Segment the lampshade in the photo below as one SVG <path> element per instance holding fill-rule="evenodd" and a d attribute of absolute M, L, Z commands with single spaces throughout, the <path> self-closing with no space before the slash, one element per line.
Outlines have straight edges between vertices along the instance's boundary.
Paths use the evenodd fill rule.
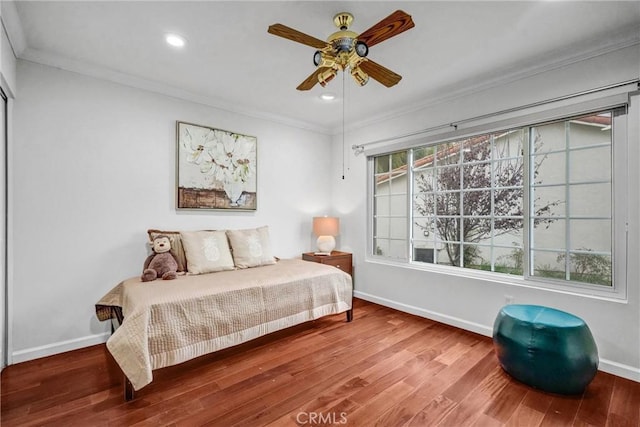
<path fill-rule="evenodd" d="M 316 236 L 337 236 L 339 233 L 339 218 L 335 217 L 323 217 L 313 217 L 313 231 Z"/>
<path fill-rule="evenodd" d="M 330 255 L 336 244 L 334 236 L 339 235 L 339 218 L 335 217 L 328 217 L 314 217 L 313 222 L 313 230 L 315 235 L 318 236 L 317 243 L 318 251 L 314 253 L 317 255 Z"/>

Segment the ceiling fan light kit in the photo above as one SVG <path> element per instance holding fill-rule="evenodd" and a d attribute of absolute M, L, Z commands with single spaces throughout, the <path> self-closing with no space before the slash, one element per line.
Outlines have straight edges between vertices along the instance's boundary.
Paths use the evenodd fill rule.
<path fill-rule="evenodd" d="M 342 12 L 334 16 L 334 24 L 340 29 L 328 37 L 326 42 L 281 24 L 273 24 L 267 29 L 270 34 L 285 38 L 317 49 L 313 56 L 313 62 L 316 67 L 315 71 L 296 88 L 301 91 L 310 90 L 318 83 L 323 87 L 333 79 L 339 71 L 349 69 L 352 77 L 361 87 L 368 82 L 370 77 L 387 87 L 391 87 L 399 82 L 402 77 L 398 74 L 369 59 L 368 56 L 370 47 L 388 39 L 414 27 L 411 16 L 399 9 L 393 13 L 362 33 L 358 34 L 348 29 L 355 18 L 349 12 Z"/>

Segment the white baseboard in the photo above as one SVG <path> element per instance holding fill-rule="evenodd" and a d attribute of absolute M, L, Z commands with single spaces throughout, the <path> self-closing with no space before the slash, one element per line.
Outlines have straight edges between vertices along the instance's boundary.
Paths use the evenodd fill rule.
<path fill-rule="evenodd" d="M 354 291 L 355 297 L 375 303 L 401 311 L 423 317 L 449 325 L 480 334 L 485 336 L 492 337 L 493 331 L 493 326 L 489 326 L 483 325 L 440 313 L 406 304 L 358 291 Z M 640 368 L 638 368 L 601 358 L 599 362 L 598 370 L 638 382 L 640 382 Z"/>
<path fill-rule="evenodd" d="M 358 298 L 372 302 L 401 311 L 423 317 L 473 332 L 486 336 L 492 337 L 493 331 L 493 327 L 483 325 L 440 313 L 414 306 L 398 302 L 359 291 L 354 291 L 354 296 Z"/>
<path fill-rule="evenodd" d="M 12 352 L 11 357 L 10 364 L 14 364 L 49 356 L 98 344 L 105 343 L 110 336 L 110 332 L 106 332 L 104 333 L 98 334 L 70 340 L 59 342 L 37 347 L 30 348 Z"/>
<path fill-rule="evenodd" d="M 638 382 L 640 382 L 640 369 L 627 365 L 601 358 L 599 361 L 599 365 L 598 369 L 602 371 L 631 380 Z"/>

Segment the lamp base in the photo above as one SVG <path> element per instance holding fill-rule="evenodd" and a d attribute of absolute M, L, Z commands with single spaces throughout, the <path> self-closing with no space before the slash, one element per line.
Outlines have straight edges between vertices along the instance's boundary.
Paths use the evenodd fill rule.
<path fill-rule="evenodd" d="M 318 251 L 316 254 L 320 253 L 329 255 L 334 248 L 336 243 L 334 236 L 319 236 L 317 240 L 317 247 Z"/>
<path fill-rule="evenodd" d="M 331 252 L 314 252 L 314 255 L 321 256 L 327 256 L 331 255 Z"/>

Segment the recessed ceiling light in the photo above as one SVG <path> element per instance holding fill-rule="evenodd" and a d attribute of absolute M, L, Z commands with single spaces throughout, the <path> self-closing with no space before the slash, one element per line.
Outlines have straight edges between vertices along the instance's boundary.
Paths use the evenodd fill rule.
<path fill-rule="evenodd" d="M 336 98 L 335 94 L 331 93 L 324 93 L 320 95 L 320 98 L 325 101 L 330 101 L 335 99 Z"/>
<path fill-rule="evenodd" d="M 183 47 L 186 43 L 185 39 L 181 36 L 173 33 L 169 33 L 165 35 L 165 41 L 170 45 L 174 47 Z"/>

